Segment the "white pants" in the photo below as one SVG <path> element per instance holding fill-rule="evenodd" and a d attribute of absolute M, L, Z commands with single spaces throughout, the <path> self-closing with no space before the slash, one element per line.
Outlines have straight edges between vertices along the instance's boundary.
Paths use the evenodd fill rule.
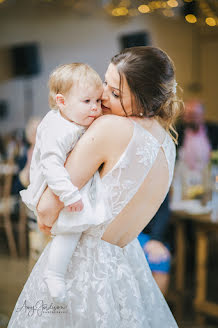
<path fill-rule="evenodd" d="M 48 263 L 47 270 L 55 275 L 62 276 L 64 279 L 65 273 L 66 275 L 67 268 L 73 253 L 81 236 L 81 233 L 73 233 L 75 234 L 70 234 L 56 235 L 51 242 L 48 258 Z"/>

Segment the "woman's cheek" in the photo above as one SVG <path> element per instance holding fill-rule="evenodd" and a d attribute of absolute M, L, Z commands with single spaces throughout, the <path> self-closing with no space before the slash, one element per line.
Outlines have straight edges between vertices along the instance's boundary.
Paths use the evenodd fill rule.
<path fill-rule="evenodd" d="M 117 106 L 115 102 L 114 104 L 114 100 L 111 104 L 111 109 L 114 114 L 117 114 Z"/>

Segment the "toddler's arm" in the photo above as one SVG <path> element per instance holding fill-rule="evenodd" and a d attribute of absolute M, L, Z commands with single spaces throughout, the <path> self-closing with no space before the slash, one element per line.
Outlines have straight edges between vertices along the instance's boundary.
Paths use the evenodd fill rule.
<path fill-rule="evenodd" d="M 77 201 L 83 202 L 81 200 L 81 196 L 77 187 L 73 185 L 69 174 L 64 166 L 66 160 L 67 154 L 71 148 L 74 140 L 72 140 L 72 135 L 63 131 L 56 131 L 51 125 L 41 132 L 41 168 L 44 176 L 49 187 L 59 198 L 61 202 L 63 202 L 66 207 L 70 206 L 73 208 L 77 208 Z"/>
<path fill-rule="evenodd" d="M 66 168 L 73 179 L 74 184 L 80 189 L 84 186 L 97 170 L 101 164 L 106 162 L 107 157 L 110 152 L 110 147 L 114 147 L 111 141 L 111 130 L 115 123 L 113 119 L 110 125 L 108 123 L 105 116 L 102 117 L 97 119 L 89 128 L 76 145 L 75 148 L 68 157 L 66 164 Z M 55 222 L 60 212 L 63 207 L 63 203 L 60 202 L 57 196 L 56 197 L 48 187 L 44 192 L 37 207 L 37 210 L 39 217 L 44 224 L 50 226 Z M 76 169 L 77 175 L 73 174 Z"/>

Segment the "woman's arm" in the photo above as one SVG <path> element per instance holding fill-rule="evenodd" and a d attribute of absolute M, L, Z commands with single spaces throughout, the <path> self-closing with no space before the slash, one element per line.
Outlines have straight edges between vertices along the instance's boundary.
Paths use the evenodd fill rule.
<path fill-rule="evenodd" d="M 107 154 L 110 154 L 110 149 L 113 143 L 111 139 L 111 131 L 115 117 L 110 115 L 99 117 L 92 125 L 91 125 L 83 136 L 78 142 L 73 150 L 68 157 L 65 166 L 71 177 L 72 183 L 80 189 L 84 186 L 98 169 L 101 164 L 107 162 Z M 51 190 L 48 187 L 43 194 L 38 204 L 37 209 L 40 223 L 48 226 L 52 226 L 58 216 L 60 211 L 64 206 L 56 195 L 53 194 Z"/>

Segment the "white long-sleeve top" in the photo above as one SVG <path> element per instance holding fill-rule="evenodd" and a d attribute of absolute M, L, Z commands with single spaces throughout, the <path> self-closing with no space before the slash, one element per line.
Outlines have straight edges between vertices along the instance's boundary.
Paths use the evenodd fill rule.
<path fill-rule="evenodd" d="M 34 213 L 39 200 L 43 192 L 48 185 L 64 204 L 66 206 L 75 202 L 82 198 L 77 187 L 72 184 L 70 177 L 64 166 L 67 157 L 69 153 L 74 147 L 76 143 L 83 133 L 85 132 L 86 128 L 71 122 L 63 118 L 58 110 L 50 110 L 43 119 L 37 129 L 36 142 L 33 153 L 30 170 L 30 184 L 27 189 L 20 192 L 23 201 Z"/>

